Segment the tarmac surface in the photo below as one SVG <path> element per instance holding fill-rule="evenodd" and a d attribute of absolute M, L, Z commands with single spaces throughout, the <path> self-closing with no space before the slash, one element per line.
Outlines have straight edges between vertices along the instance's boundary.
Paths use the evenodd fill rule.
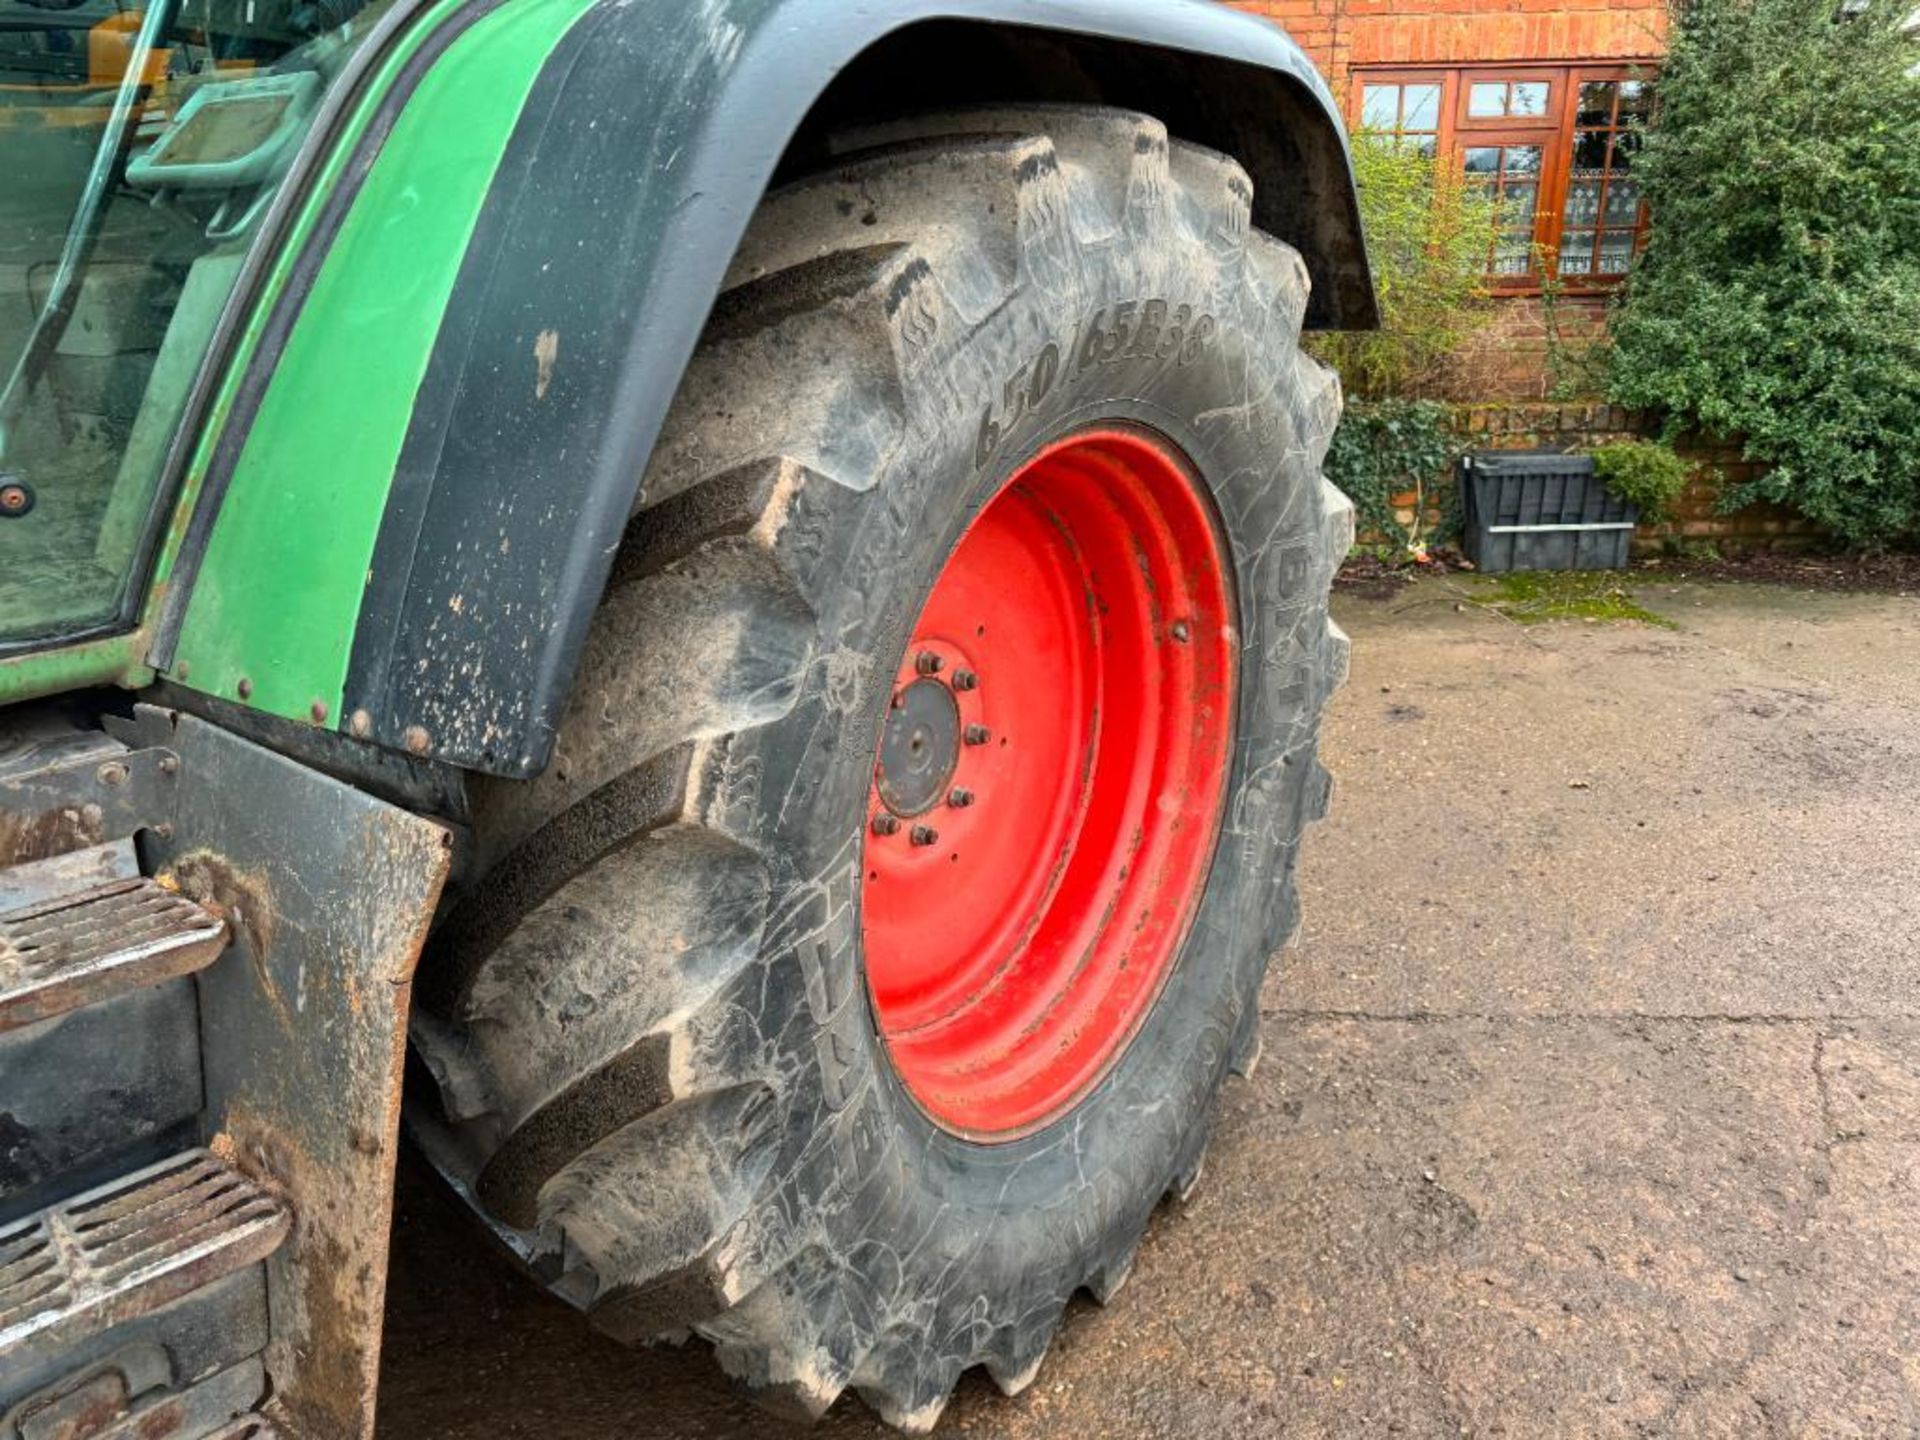
<path fill-rule="evenodd" d="M 1035 1385 L 1013 1401 L 969 1373 L 936 1433 L 996 1440 L 1309 1436 L 1920 1436 L 1920 599 L 1652 581 L 1634 596 L 1677 628 L 1615 622 L 1520 625 L 1472 604 L 1484 581 L 1428 580 L 1386 601 L 1342 599 L 1336 611 L 1354 638 L 1352 681 L 1329 712 L 1323 750 L 1338 780 L 1332 815 L 1306 841 L 1301 937 L 1277 961 L 1263 998 L 1265 1059 L 1253 1079 L 1228 1083 L 1201 1187 L 1187 1205 L 1161 1208 L 1126 1289 L 1106 1308 L 1076 1304 Z M 734 1440 L 799 1433 L 738 1400 L 703 1349 L 628 1352 L 519 1279 L 414 1167 L 402 1181 L 383 1392 L 382 1437 Z M 891 1434 L 850 1394 L 813 1433 L 823 1439 Z"/>

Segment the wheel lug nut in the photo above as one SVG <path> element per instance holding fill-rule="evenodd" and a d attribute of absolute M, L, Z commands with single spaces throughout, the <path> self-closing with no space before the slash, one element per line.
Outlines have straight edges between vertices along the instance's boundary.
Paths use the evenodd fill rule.
<path fill-rule="evenodd" d="M 987 726 L 977 724 L 969 724 L 966 728 L 964 734 L 965 743 L 969 745 L 979 745 L 987 743 L 991 737 L 991 733 Z"/>
<path fill-rule="evenodd" d="M 900 821 L 894 814 L 883 812 L 874 816 L 870 826 L 876 835 L 885 836 L 895 834 L 900 828 Z"/>
<path fill-rule="evenodd" d="M 958 691 L 972 691 L 978 686 L 978 677 L 973 671 L 961 669 L 955 672 L 951 679 L 952 688 Z"/>
<path fill-rule="evenodd" d="M 910 832 L 910 842 L 916 846 L 929 846 L 938 842 L 938 832 L 931 827 L 923 825 L 915 825 Z"/>
<path fill-rule="evenodd" d="M 954 788 L 948 797 L 950 805 L 956 808 L 965 808 L 974 803 L 974 794 L 971 790 L 964 788 Z"/>
<path fill-rule="evenodd" d="M 939 673 L 944 667 L 944 659 L 936 653 L 929 651 L 922 651 L 916 656 L 915 667 L 918 674 L 930 676 Z"/>

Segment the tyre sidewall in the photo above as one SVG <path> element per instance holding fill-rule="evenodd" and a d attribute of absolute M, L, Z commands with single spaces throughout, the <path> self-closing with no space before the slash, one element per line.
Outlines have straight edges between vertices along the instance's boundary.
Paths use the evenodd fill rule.
<path fill-rule="evenodd" d="M 733 739 L 708 759 L 714 816 L 777 860 L 761 1034 L 784 1049 L 790 1138 L 773 1172 L 789 1193 L 775 1211 L 803 1231 L 771 1246 L 829 1239 L 836 1250 L 926 1236 L 947 1276 L 959 1258 L 969 1294 L 1021 1299 L 1068 1292 L 1130 1247 L 1148 1211 L 1204 1144 L 1207 1112 L 1270 955 L 1290 929 L 1292 851 L 1309 812 L 1314 730 L 1328 675 L 1324 598 L 1331 567 L 1316 464 L 1338 402 L 1294 344 L 1305 288 L 1298 275 L 1253 285 L 1244 249 L 1161 258 L 1155 274 L 1124 264 L 1116 247 L 1057 294 L 1032 287 L 949 350 L 922 342 L 906 356 L 908 426 L 868 490 L 811 477 L 794 498 L 776 548 L 818 620 L 818 648 L 801 698 L 786 719 Z M 1105 1077 L 1066 1114 L 1027 1136 L 991 1145 L 962 1139 L 930 1122 L 888 1064 L 864 983 L 859 947 L 859 863 L 874 756 L 896 669 L 923 601 L 966 528 L 1024 461 L 1052 440 L 1093 425 L 1145 426 L 1184 453 L 1212 498 L 1230 549 L 1242 642 L 1232 763 L 1216 854 L 1190 930 L 1160 996 Z M 1170 351 L 1098 358 L 1125 303 L 1138 318 L 1157 300 L 1165 327 L 1187 307 L 1186 337 Z M 981 441 L 1010 393 L 1018 413 L 989 447 Z M 1049 346 L 1059 358 L 1057 378 L 1030 401 Z M 935 292 L 918 309 L 938 326 L 947 313 Z M 1211 321 L 1205 343 L 1188 346 L 1202 316 Z M 795 1025 L 778 1016 L 783 1005 L 812 1022 Z"/>

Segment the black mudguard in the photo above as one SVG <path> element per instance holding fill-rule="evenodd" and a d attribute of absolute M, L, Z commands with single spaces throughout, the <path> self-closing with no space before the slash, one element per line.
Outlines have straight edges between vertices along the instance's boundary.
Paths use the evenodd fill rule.
<path fill-rule="evenodd" d="M 493 773 L 523 777 L 543 769 L 583 642 L 658 431 L 747 221 L 782 163 L 803 163 L 809 117 L 887 105 L 1043 98 L 1086 101 L 1154 112 L 1182 137 L 1236 155 L 1255 179 L 1255 223 L 1299 248 L 1315 281 L 1309 326 L 1370 327 L 1376 317 L 1343 128 L 1333 98 L 1305 55 L 1276 27 L 1198 0 L 890 0 L 730 0 L 697 6 L 602 0 L 576 24 L 542 69 L 504 156 L 452 296 L 402 451 L 351 658 L 345 710 L 367 714 L 372 739 L 396 747 L 425 733 L 435 757 Z"/>

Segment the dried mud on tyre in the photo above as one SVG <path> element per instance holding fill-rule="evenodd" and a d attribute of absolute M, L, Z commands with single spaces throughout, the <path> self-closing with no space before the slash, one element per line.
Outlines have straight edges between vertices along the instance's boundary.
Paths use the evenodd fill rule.
<path fill-rule="evenodd" d="M 464 897 L 422 973 L 416 1043 L 439 1085 L 415 1121 L 437 1162 L 550 1285 L 623 1339 L 694 1330 L 763 1402 L 816 1416 L 849 1387 L 902 1429 L 931 1427 L 962 1369 L 980 1364 L 1010 1393 L 1030 1382 L 1074 1291 L 1114 1294 L 1154 1204 L 1197 1178 L 1217 1087 L 1257 1054 L 1259 982 L 1295 922 L 1294 857 L 1301 830 L 1328 802 L 1314 744 L 1322 703 L 1344 676 L 1346 642 L 1325 615 L 1328 585 L 1351 540 L 1351 507 L 1318 473 L 1340 403 L 1334 377 L 1298 348 L 1308 279 L 1296 253 L 1249 226 L 1249 181 L 1232 160 L 1172 140 L 1147 116 L 1065 106 L 927 117 L 848 137 L 836 167 L 769 197 L 749 234 L 657 448 L 549 770 L 531 783 L 488 782 L 474 799 L 487 876 Z M 1090 427 L 1123 428 L 1171 447 L 1199 478 L 1230 557 L 1238 678 L 1218 839 L 1180 953 L 1126 1047 L 1070 1110 L 1029 1132 L 983 1144 L 934 1124 L 891 1065 L 862 971 L 860 901 L 874 750 L 916 615 L 967 525 L 1036 452 Z"/>

